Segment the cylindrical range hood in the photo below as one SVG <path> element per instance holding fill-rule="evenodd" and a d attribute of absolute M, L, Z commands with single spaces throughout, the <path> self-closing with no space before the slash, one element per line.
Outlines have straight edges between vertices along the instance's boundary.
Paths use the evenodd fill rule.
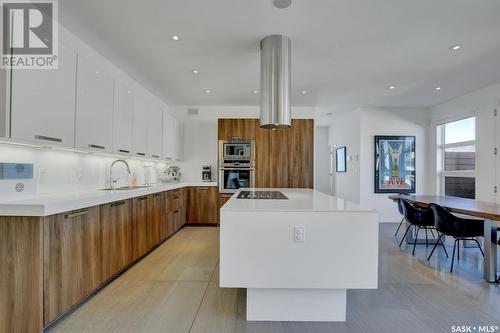
<path fill-rule="evenodd" d="M 261 97 L 260 126 L 263 128 L 287 128 L 291 127 L 291 104 L 290 100 L 291 84 L 291 42 L 289 38 L 283 35 L 271 35 L 264 38 L 260 43 L 261 63 L 261 80 L 260 87 Z"/>

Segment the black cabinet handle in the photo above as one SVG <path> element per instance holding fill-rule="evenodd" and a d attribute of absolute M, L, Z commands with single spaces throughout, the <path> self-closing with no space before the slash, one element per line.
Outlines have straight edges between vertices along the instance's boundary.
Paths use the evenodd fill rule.
<path fill-rule="evenodd" d="M 137 152 L 136 155 L 143 156 L 147 155 L 145 153 Z"/>
<path fill-rule="evenodd" d="M 86 215 L 88 214 L 88 210 L 79 210 L 81 211 L 77 211 L 71 212 L 69 213 L 64 215 L 65 218 L 72 218 L 81 216 Z"/>
<path fill-rule="evenodd" d="M 153 158 L 160 158 L 160 156 L 156 155 L 152 155 Z"/>
<path fill-rule="evenodd" d="M 137 201 L 142 201 L 147 199 L 147 197 L 142 197 L 137 199 L 139 200 Z"/>
<path fill-rule="evenodd" d="M 130 154 L 130 151 L 128 150 L 119 149 L 119 152 L 124 153 Z"/>
<path fill-rule="evenodd" d="M 121 206 L 127 203 L 124 201 L 120 201 L 122 202 L 116 202 L 111 204 L 111 207 L 116 207 Z"/>
<path fill-rule="evenodd" d="M 93 144 L 89 144 L 88 147 L 96 149 L 102 149 L 102 150 L 106 149 L 105 146 L 97 145 Z"/>
<path fill-rule="evenodd" d="M 47 141 L 58 142 L 62 142 L 62 139 L 58 138 L 52 137 L 41 135 L 35 135 L 35 139 L 43 140 Z"/>

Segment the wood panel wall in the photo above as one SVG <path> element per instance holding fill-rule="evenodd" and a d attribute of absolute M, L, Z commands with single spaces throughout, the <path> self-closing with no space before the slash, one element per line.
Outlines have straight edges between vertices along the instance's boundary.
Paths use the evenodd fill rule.
<path fill-rule="evenodd" d="M 313 188 L 314 184 L 314 119 L 292 119 L 292 127 L 288 129 L 281 129 L 273 130 L 260 128 L 259 119 L 219 119 L 218 125 L 219 133 L 219 139 L 230 139 L 234 137 L 241 139 L 255 140 L 256 146 L 256 154 L 255 158 L 256 166 L 256 188 Z"/>

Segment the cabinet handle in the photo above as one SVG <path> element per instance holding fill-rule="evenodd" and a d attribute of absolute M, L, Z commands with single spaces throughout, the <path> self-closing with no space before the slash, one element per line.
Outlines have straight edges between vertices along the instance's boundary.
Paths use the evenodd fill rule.
<path fill-rule="evenodd" d="M 164 158 L 167 160 L 172 160 L 172 158 L 168 157 Z"/>
<path fill-rule="evenodd" d="M 65 218 L 72 218 L 81 216 L 86 215 L 88 214 L 88 210 L 80 210 L 82 211 L 77 211 L 69 213 L 64 215 Z"/>
<path fill-rule="evenodd" d="M 130 154 L 130 151 L 128 150 L 119 149 L 119 152 L 124 153 Z"/>
<path fill-rule="evenodd" d="M 142 201 L 147 199 L 147 197 L 142 197 L 137 199 L 139 200 L 137 201 Z"/>
<path fill-rule="evenodd" d="M 143 156 L 147 155 L 145 153 L 137 152 L 136 155 Z"/>
<path fill-rule="evenodd" d="M 111 207 L 116 207 L 126 204 L 126 202 L 124 201 L 120 201 L 122 202 L 116 202 L 111 204 Z"/>
<path fill-rule="evenodd" d="M 152 155 L 153 158 L 159 158 L 161 156 L 156 155 Z"/>
<path fill-rule="evenodd" d="M 209 188 L 207 187 L 198 187 L 197 190 L 201 190 L 206 191 L 204 190 L 209 190 Z"/>
<path fill-rule="evenodd" d="M 174 213 L 178 213 L 179 211 L 180 210 L 176 210 L 175 212 L 174 210 Z"/>
<path fill-rule="evenodd" d="M 156 197 L 160 196 L 163 194 L 161 193 L 157 193 L 153 195 Z"/>
<path fill-rule="evenodd" d="M 40 135 L 35 135 L 35 139 L 50 141 L 55 142 L 62 142 L 62 139 L 53 137 L 46 136 Z"/>
<path fill-rule="evenodd" d="M 102 146 L 93 144 L 89 144 L 88 146 L 89 148 L 100 149 L 104 150 L 105 148 L 105 146 Z"/>

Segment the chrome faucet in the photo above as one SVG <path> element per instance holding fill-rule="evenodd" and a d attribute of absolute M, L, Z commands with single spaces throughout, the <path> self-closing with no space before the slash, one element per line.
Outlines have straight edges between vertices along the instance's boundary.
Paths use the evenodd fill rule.
<path fill-rule="evenodd" d="M 113 179 L 112 175 L 113 167 L 116 163 L 120 162 L 124 164 L 126 166 L 128 174 L 130 175 L 131 173 L 129 165 L 126 161 L 122 159 L 118 159 L 118 160 L 113 161 L 110 167 L 109 175 L 110 187 L 113 191 L 115 186 L 115 185 L 119 178 Z"/>

